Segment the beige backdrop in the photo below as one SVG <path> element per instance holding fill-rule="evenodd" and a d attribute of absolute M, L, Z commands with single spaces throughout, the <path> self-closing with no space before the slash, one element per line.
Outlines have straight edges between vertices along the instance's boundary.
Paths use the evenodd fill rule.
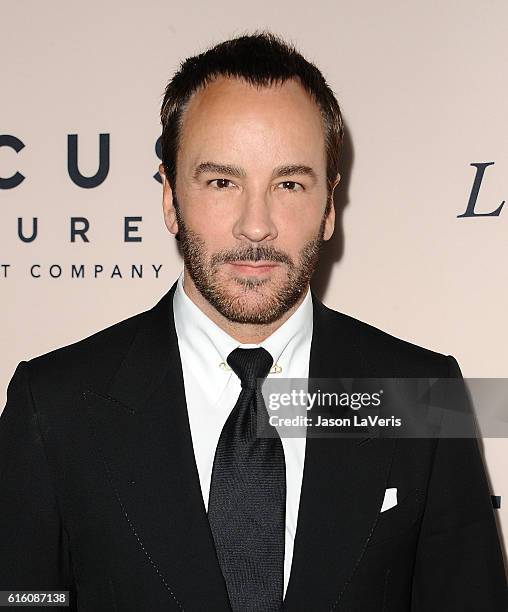
<path fill-rule="evenodd" d="M 16 189 L 0 190 L 0 277 L 1 303 L 0 406 L 4 404 L 5 388 L 18 362 L 82 338 L 154 304 L 181 270 L 181 259 L 163 222 L 160 185 L 152 178 L 159 164 L 153 147 L 160 132 L 158 114 L 163 86 L 182 59 L 230 36 L 265 26 L 285 36 L 322 69 L 341 103 L 347 125 L 343 181 L 337 203 L 341 222 L 314 285 L 327 304 L 410 341 L 456 357 L 467 377 L 506 377 L 508 373 L 508 304 L 507 269 L 508 207 L 495 217 L 456 218 L 465 211 L 475 174 L 473 163 L 495 162 L 486 169 L 476 211 L 494 211 L 508 194 L 507 82 L 506 78 L 508 5 L 504 0 L 386 1 L 296 3 L 288 0 L 241 3 L 234 1 L 133 3 L 91 0 L 84 4 L 32 0 L 18 3 L 3 1 L 0 29 L 0 55 L 2 59 L 0 133 L 14 135 L 26 145 L 18 154 L 8 147 L 0 147 L 0 178 L 20 171 L 26 178 Z M 79 166 L 84 175 L 97 171 L 99 133 L 110 133 L 111 155 L 109 176 L 95 189 L 78 188 L 67 175 L 67 134 L 79 134 Z M 486 439 L 484 448 L 494 493 L 504 500 L 498 513 L 508 534 L 508 477 L 505 472 L 507 449 L 504 439 Z M 88 217 L 90 243 L 69 243 L 71 216 Z M 141 242 L 123 242 L 123 217 L 140 215 Z M 22 217 L 29 233 L 33 217 L 38 217 L 39 237 L 26 245 L 17 238 L 17 217 Z M 70 264 L 85 265 L 86 279 L 71 279 Z M 142 279 L 129 278 L 131 264 L 144 265 Z M 62 277 L 50 278 L 49 266 L 62 265 Z M 40 278 L 29 277 L 32 264 L 40 264 Z M 92 276 L 95 263 L 105 268 L 96 280 Z M 116 263 L 124 277 L 109 278 Z M 163 265 L 156 279 L 151 265 Z"/>

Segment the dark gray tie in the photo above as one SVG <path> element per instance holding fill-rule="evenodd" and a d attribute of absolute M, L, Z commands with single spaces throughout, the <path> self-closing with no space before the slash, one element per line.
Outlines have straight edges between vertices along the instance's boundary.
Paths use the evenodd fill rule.
<path fill-rule="evenodd" d="M 283 446 L 276 429 L 269 424 L 268 415 L 257 379 L 265 379 L 274 361 L 263 347 L 251 349 L 236 348 L 227 358 L 227 362 L 240 379 L 242 387 L 240 395 L 223 428 L 217 446 L 212 471 L 208 510 L 208 516 L 220 565 L 226 584 L 233 612 L 277 612 L 282 605 L 283 588 L 286 487 L 285 463 Z M 264 437 L 258 436 L 258 424 L 262 433 Z"/>

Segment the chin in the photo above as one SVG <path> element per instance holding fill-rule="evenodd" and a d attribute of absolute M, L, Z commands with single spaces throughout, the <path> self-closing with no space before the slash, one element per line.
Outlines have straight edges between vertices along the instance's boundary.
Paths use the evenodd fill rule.
<path fill-rule="evenodd" d="M 197 271 L 190 269 L 194 283 L 201 294 L 222 316 L 232 322 L 238 323 L 260 325 L 273 323 L 282 317 L 298 300 L 302 292 L 299 287 L 304 285 L 298 278 L 294 280 L 281 272 L 257 277 L 253 275 L 232 275 L 224 270 L 205 273 L 201 270 Z"/>
<path fill-rule="evenodd" d="M 249 283 L 232 283 L 225 287 L 219 292 L 224 296 L 224 300 L 240 308 L 245 311 L 250 310 L 256 312 L 269 309 L 272 304 L 277 302 L 277 293 L 274 287 L 269 288 L 266 283 L 260 284 L 253 286 Z"/>
<path fill-rule="evenodd" d="M 287 309 L 280 298 L 276 288 L 266 281 L 253 287 L 249 284 L 232 282 L 226 286 L 222 285 L 219 291 L 220 299 L 213 304 L 220 313 L 231 321 L 239 323 L 260 324 L 272 323 L 281 317 Z"/>

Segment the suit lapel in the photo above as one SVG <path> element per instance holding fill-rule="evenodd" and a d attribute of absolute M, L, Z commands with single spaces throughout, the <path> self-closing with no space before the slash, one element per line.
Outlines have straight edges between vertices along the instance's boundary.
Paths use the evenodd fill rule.
<path fill-rule="evenodd" d="M 307 443 L 299 511 L 290 578 L 283 608 L 288 611 L 329 610 L 339 603 L 341 596 L 361 558 L 381 506 L 395 446 L 394 439 L 360 438 L 336 438 L 308 437 Z M 354 335 L 349 335 L 350 328 L 341 316 L 325 307 L 313 294 L 314 322 L 308 378 L 359 378 L 373 375 L 361 352 L 357 348 Z"/>
<path fill-rule="evenodd" d="M 196 609 L 205 604 L 211 609 L 228 610 L 229 606 L 225 584 L 218 564 L 201 492 L 186 407 L 184 383 L 172 309 L 175 284 L 156 306 L 144 315 L 132 345 L 117 373 L 105 391 L 88 390 L 84 395 L 100 459 L 103 464 L 118 505 L 133 536 L 137 539 L 142 553 L 159 576 L 161 585 L 167 592 L 169 599 L 176 600 L 182 607 Z"/>

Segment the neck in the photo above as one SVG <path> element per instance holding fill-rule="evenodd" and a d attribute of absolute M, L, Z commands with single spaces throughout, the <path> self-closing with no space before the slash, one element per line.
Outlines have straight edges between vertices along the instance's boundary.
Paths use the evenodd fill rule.
<path fill-rule="evenodd" d="M 196 287 L 186 269 L 184 267 L 184 290 L 186 294 L 192 301 L 204 314 L 229 335 L 242 344 L 258 344 L 267 338 L 277 330 L 298 308 L 305 298 L 308 290 L 303 291 L 296 304 L 283 314 L 280 318 L 273 322 L 265 324 L 238 323 L 230 320 L 225 317 L 214 308 L 203 296 Z"/>

